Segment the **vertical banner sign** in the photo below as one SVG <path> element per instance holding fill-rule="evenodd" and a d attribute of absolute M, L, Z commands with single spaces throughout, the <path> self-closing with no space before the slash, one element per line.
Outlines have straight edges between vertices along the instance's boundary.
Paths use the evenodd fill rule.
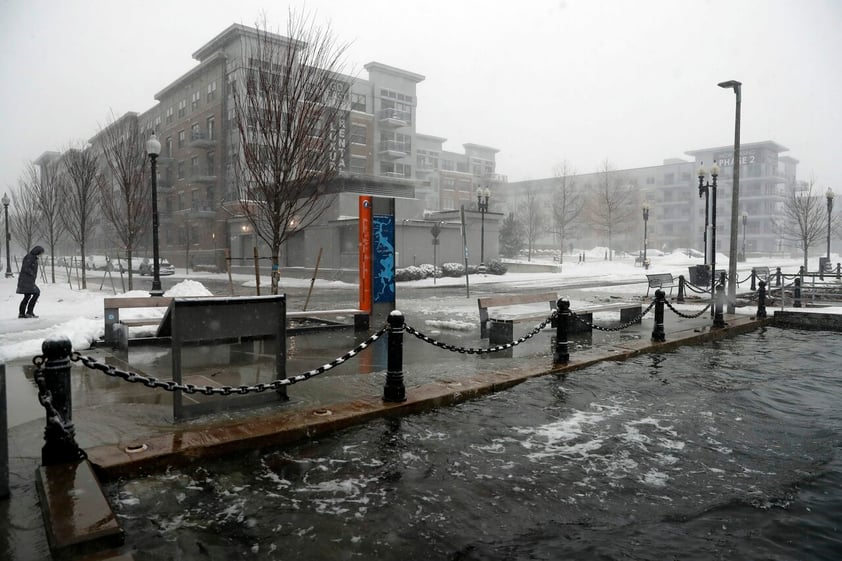
<path fill-rule="evenodd" d="M 375 303 L 395 303 L 395 249 L 394 245 L 395 235 L 395 223 L 393 214 L 374 214 L 372 222 L 373 232 L 373 250 L 374 276 L 373 297 Z"/>
<path fill-rule="evenodd" d="M 359 248 L 358 252 L 359 264 L 359 309 L 371 313 L 372 309 L 372 238 L 372 196 L 360 196 L 358 205 L 359 223 Z"/>

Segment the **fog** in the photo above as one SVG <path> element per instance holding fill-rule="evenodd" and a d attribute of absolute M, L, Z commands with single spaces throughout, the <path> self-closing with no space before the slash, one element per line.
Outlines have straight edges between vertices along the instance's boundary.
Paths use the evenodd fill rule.
<path fill-rule="evenodd" d="M 842 169 L 838 164 L 838 131 L 842 129 L 842 64 L 842 3 L 835 1 L 756 0 L 695 2 L 642 0 L 638 2 L 595 0 L 508 2 L 430 0 L 423 3 L 364 0 L 355 3 L 311 0 L 305 5 L 321 21 L 330 22 L 338 38 L 351 43 L 347 60 L 359 75 L 367 62 L 377 61 L 423 75 L 426 79 L 418 85 L 418 132 L 448 138 L 445 148 L 460 152 L 463 142 L 497 147 L 497 171 L 511 181 L 552 176 L 553 167 L 564 159 L 580 173 L 592 172 L 607 158 L 617 169 L 656 165 L 693 149 L 733 143 L 735 98 L 716 84 L 731 79 L 742 81 L 742 142 L 773 140 L 790 149 L 789 155 L 799 160 L 799 179 L 815 178 L 819 185 L 842 189 Z M 0 189 L 11 190 L 28 162 L 48 150 L 63 150 L 70 143 L 90 138 L 111 112 L 145 111 L 155 104 L 154 94 L 196 64 L 190 54 L 232 23 L 252 25 L 264 10 L 272 29 L 284 30 L 286 3 L 199 1 L 0 0 L 0 22 L 3 134 L 0 138 Z"/>

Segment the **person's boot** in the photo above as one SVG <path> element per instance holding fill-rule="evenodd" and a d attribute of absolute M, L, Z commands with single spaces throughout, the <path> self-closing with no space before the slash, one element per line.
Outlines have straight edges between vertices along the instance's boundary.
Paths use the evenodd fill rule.
<path fill-rule="evenodd" d="M 19 318 L 26 318 L 26 315 L 23 313 L 19 313 Z"/>
<path fill-rule="evenodd" d="M 37 318 L 40 317 L 36 315 L 32 312 L 28 312 L 25 317 L 28 318 Z"/>

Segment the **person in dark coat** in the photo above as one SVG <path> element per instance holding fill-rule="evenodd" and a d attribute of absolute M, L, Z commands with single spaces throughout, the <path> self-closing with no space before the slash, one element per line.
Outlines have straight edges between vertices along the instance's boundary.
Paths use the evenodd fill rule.
<path fill-rule="evenodd" d="M 18 279 L 17 289 L 16 292 L 24 295 L 19 307 L 19 318 L 38 318 L 34 313 L 34 308 L 40 295 L 40 290 L 36 284 L 38 269 L 38 257 L 44 253 L 44 248 L 39 245 L 32 248 L 32 250 L 24 257 Z"/>

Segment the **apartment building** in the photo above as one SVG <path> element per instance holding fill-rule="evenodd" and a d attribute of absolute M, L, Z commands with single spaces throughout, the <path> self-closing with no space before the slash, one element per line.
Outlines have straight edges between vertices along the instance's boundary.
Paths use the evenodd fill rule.
<path fill-rule="evenodd" d="M 157 135 L 163 147 L 158 162 L 159 243 L 162 254 L 181 267 L 186 264 L 224 267 L 226 249 L 233 260 L 251 258 L 253 247 L 262 245 L 239 210 L 232 165 L 239 149 L 239 136 L 235 127 L 232 85 L 243 80 L 248 69 L 259 61 L 249 60 L 247 44 L 256 37 L 256 29 L 234 23 L 193 53 L 197 65 L 153 95 L 157 104 L 141 114 L 129 113 L 120 119 L 137 119 L 140 129 Z M 403 223 L 412 219 L 423 219 L 423 214 L 453 207 L 470 200 L 477 185 L 506 178 L 495 175 L 495 149 L 466 143 L 464 155 L 442 149 L 445 139 L 417 133 L 418 109 L 417 85 L 425 76 L 377 62 L 365 64 L 366 77 L 343 76 L 349 85 L 346 116 L 342 128 L 338 175 L 331 190 L 338 194 L 330 210 L 319 223 L 286 245 L 284 262 L 289 265 L 308 265 L 315 258 L 317 246 L 331 248 L 322 261 L 336 267 L 355 262 L 349 256 L 357 251 L 355 224 L 359 194 L 396 197 L 396 215 Z M 270 36 L 280 44 L 289 44 L 289 39 L 276 34 Z"/>
<path fill-rule="evenodd" d="M 629 186 L 635 197 L 628 203 L 636 207 L 627 224 L 616 224 L 614 249 L 634 253 L 643 248 L 643 228 L 642 206 L 645 202 L 650 208 L 647 228 L 648 248 L 655 249 L 693 248 L 703 250 L 706 198 L 699 195 L 698 170 L 703 166 L 708 172 L 715 161 L 719 166 L 716 212 L 716 252 L 729 253 L 731 218 L 731 200 L 733 173 L 733 145 L 687 151 L 690 160 L 674 158 L 664 160 L 660 166 L 610 170 L 613 179 Z M 781 250 L 781 238 L 775 224 L 782 220 L 787 189 L 795 185 L 798 160 L 782 153 L 789 150 L 773 140 L 741 144 L 740 201 L 740 214 L 746 213 L 745 239 L 746 253 L 769 253 Z M 551 208 L 551 201 L 561 182 L 561 177 L 508 183 L 501 191 L 508 211 L 515 212 L 527 192 L 532 191 L 547 202 L 545 208 Z M 606 246 L 606 240 L 589 227 L 587 219 L 581 219 L 574 229 L 573 243 L 580 247 Z M 566 177 L 585 198 L 603 181 L 603 171 Z M 545 247 L 556 247 L 556 242 L 550 234 L 540 240 Z M 742 250 L 743 230 L 738 232 L 738 252 Z M 737 226 L 743 228 L 742 215 Z"/>

